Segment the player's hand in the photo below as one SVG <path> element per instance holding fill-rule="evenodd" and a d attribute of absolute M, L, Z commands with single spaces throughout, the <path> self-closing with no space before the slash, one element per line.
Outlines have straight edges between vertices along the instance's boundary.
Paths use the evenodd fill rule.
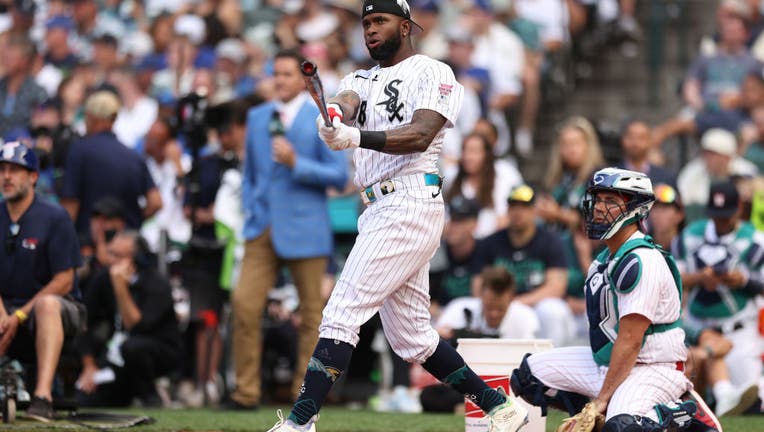
<path fill-rule="evenodd" d="M 2 333 L 0 336 L 0 356 L 5 355 L 7 351 L 17 332 L 19 323 L 18 318 L 14 315 L 8 315 L 2 318 L 2 323 L 0 323 L 0 327 L 2 327 Z"/>
<path fill-rule="evenodd" d="M 727 286 L 731 288 L 738 288 L 742 287 L 746 285 L 748 281 L 748 276 L 743 272 L 737 269 L 726 272 L 719 276 L 720 281 Z"/>
<path fill-rule="evenodd" d="M 276 136 L 272 138 L 272 157 L 275 162 L 283 164 L 291 168 L 293 168 L 296 162 L 296 154 L 292 146 L 287 139 L 282 136 Z"/>
<path fill-rule="evenodd" d="M 360 130 L 354 127 L 348 126 L 341 122 L 340 116 L 333 119 L 333 129 L 325 126 L 319 126 L 319 135 L 324 142 L 333 150 L 343 150 L 349 148 L 355 148 L 359 146 L 360 142 Z"/>
<path fill-rule="evenodd" d="M 329 116 L 329 120 L 333 123 L 334 119 L 338 117 L 341 122 L 343 119 L 343 113 L 342 109 L 340 105 L 336 103 L 328 103 L 326 106 L 327 112 Z"/>

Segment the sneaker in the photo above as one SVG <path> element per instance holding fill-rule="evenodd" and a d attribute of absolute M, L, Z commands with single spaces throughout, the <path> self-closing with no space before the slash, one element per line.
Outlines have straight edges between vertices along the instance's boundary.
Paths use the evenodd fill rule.
<path fill-rule="evenodd" d="M 753 384 L 742 392 L 733 394 L 728 397 L 720 398 L 717 402 L 715 412 L 718 417 L 727 416 L 734 416 L 742 414 L 752 406 L 758 400 L 758 385 Z"/>
<path fill-rule="evenodd" d="M 506 394 L 503 388 L 500 387 L 496 390 L 505 397 L 506 402 L 494 408 L 488 413 L 489 423 L 488 432 L 516 432 L 526 424 L 528 423 L 528 410 L 514 398 Z"/>
<path fill-rule="evenodd" d="M 279 409 L 277 412 L 278 422 L 270 429 L 266 432 L 316 432 L 315 423 L 318 419 L 318 415 L 313 416 L 310 420 L 306 425 L 298 425 L 294 424 L 291 420 L 284 418 L 281 410 Z"/>
<path fill-rule="evenodd" d="M 52 401 L 42 397 L 34 396 L 31 401 L 29 406 L 26 411 L 26 417 L 42 422 L 48 423 L 54 420 L 55 418 Z"/>
<path fill-rule="evenodd" d="M 707 405 L 701 396 L 694 390 L 690 390 L 683 395 L 681 399 L 683 401 L 693 401 L 697 408 L 694 414 L 693 419 L 697 422 L 707 427 L 706 432 L 718 431 L 722 431 L 721 423 Z"/>

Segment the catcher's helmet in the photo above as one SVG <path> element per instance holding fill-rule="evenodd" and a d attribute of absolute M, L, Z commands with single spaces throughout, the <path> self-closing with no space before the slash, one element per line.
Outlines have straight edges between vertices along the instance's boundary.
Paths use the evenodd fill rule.
<path fill-rule="evenodd" d="M 609 239 L 623 226 L 640 221 L 646 218 L 655 200 L 652 184 L 648 176 L 639 172 L 615 168 L 606 168 L 595 172 L 587 185 L 583 203 L 583 210 L 587 235 L 591 239 L 602 240 Z M 618 216 L 611 218 L 608 213 L 606 222 L 594 223 L 594 215 L 595 197 L 597 193 L 604 191 L 618 193 L 624 198 L 625 206 Z"/>
<path fill-rule="evenodd" d="M 34 151 L 25 145 L 17 141 L 5 142 L 1 147 L 0 145 L 0 163 L 4 162 L 17 165 L 25 168 L 28 170 L 37 172 L 39 169 L 38 160 Z"/>

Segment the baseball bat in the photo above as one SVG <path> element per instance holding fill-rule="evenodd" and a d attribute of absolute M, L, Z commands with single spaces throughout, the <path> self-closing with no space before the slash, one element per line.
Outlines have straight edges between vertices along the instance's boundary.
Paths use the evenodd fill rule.
<path fill-rule="evenodd" d="M 314 100 L 327 127 L 333 127 L 327 108 L 322 83 L 318 74 L 318 68 L 313 62 L 306 60 L 301 65 L 301 71 L 308 91 Z"/>

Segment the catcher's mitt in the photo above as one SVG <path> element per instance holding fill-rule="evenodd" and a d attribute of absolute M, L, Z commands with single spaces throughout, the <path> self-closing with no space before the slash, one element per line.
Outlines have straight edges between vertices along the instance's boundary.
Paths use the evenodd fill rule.
<path fill-rule="evenodd" d="M 604 424 L 605 417 L 597 411 L 596 406 L 591 402 L 586 404 L 580 412 L 572 417 L 566 418 L 555 431 L 558 432 L 586 432 L 599 431 Z"/>

